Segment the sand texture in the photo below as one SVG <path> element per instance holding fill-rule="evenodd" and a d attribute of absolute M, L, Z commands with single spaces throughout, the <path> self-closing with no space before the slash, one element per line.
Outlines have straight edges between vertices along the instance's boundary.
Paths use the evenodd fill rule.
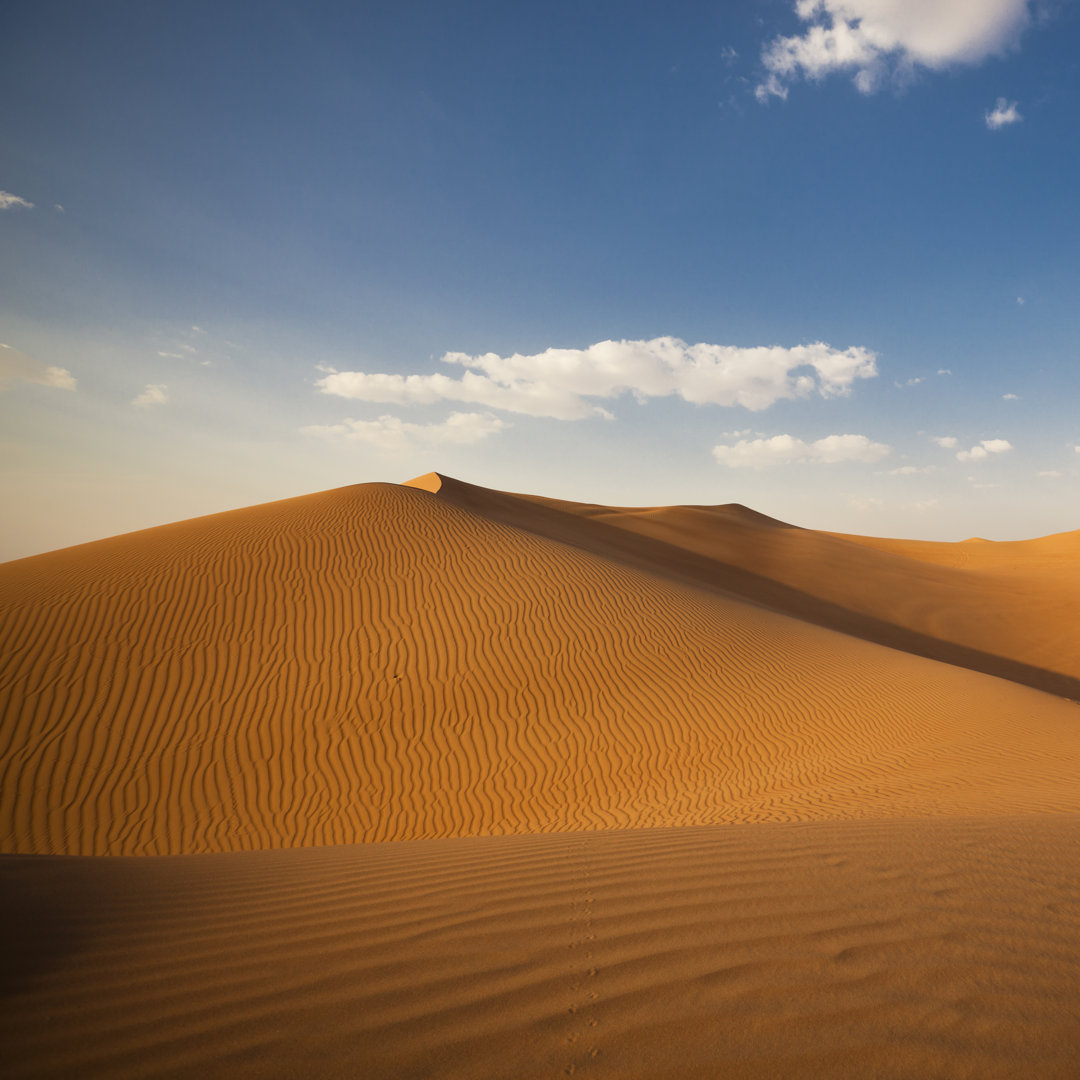
<path fill-rule="evenodd" d="M 6 951 L 0 1030 L 12 1076 L 733 1077 L 1080 1077 L 1080 532 L 1015 543 L 934 544 L 844 536 L 795 528 L 739 506 L 618 509 L 495 492 L 432 474 L 403 485 L 360 485 L 143 531 L 0 565 L 0 914 Z"/>

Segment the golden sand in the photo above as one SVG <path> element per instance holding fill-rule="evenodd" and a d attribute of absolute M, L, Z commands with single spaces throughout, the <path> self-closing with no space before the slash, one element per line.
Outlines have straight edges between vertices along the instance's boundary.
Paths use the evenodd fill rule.
<path fill-rule="evenodd" d="M 835 535 L 795 528 L 738 506 L 620 509 L 494 492 L 432 474 L 403 485 L 366 484 L 162 527 L 0 565 L 0 838 L 3 922 L 10 956 L 0 1030 L 14 1076 L 995 1077 L 1080 1075 L 1080 866 L 1080 532 L 1019 543 L 932 544 Z"/>

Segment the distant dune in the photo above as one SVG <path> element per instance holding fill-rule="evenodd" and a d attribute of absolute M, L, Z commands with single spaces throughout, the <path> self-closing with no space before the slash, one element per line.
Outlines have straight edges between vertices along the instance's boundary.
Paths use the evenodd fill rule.
<path fill-rule="evenodd" d="M 936 544 L 847 536 L 796 528 L 737 505 L 618 509 L 491 491 L 432 473 L 403 485 L 363 484 L 134 533 L 0 565 L 0 851 L 0 882 L 11 957 L 3 1034 L 18 1075 L 619 1076 L 1070 1076 L 1080 1053 L 1080 898 L 1074 889 L 1080 796 L 1080 532 L 1015 543 Z M 197 859 L 52 859 L 62 856 L 200 855 Z"/>

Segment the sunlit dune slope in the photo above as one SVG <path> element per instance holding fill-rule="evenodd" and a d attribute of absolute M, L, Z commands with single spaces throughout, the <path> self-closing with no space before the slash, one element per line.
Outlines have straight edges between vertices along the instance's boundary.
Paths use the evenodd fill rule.
<path fill-rule="evenodd" d="M 5 852 L 166 853 L 225 851 L 376 840 L 723 822 L 1080 809 L 1080 714 L 1069 700 L 829 629 L 701 576 L 702 553 L 673 544 L 641 550 L 642 535 L 542 503 L 431 479 L 423 487 L 362 485 L 166 526 L 11 563 L 0 568 L 0 632 L 3 642 L 0 811 Z M 715 514 L 717 535 L 744 525 L 814 537 L 733 511 Z"/>

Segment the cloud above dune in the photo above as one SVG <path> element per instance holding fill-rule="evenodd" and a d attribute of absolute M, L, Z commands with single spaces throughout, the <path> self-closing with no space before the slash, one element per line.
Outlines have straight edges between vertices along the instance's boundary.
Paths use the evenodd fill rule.
<path fill-rule="evenodd" d="M 768 438 L 759 438 L 714 446 L 712 452 L 718 463 L 733 468 L 760 468 L 799 463 L 834 464 L 854 462 L 873 463 L 892 453 L 892 448 L 885 444 L 874 442 L 864 435 L 831 435 L 809 443 L 786 433 Z"/>
<path fill-rule="evenodd" d="M 983 460 L 992 455 L 1010 452 L 1013 448 L 1009 441 L 1004 439 L 982 440 L 967 450 L 959 450 L 956 455 L 958 460 L 967 462 Z"/>
<path fill-rule="evenodd" d="M 888 82 L 909 77 L 918 67 L 936 71 L 958 64 L 975 64 L 1016 44 L 1029 19 L 1027 0 L 797 0 L 794 11 L 806 25 L 803 33 L 773 38 L 763 49 L 761 58 L 764 74 L 754 93 L 760 102 L 787 97 L 790 85 L 801 79 L 817 80 L 834 73 L 850 74 L 859 93 L 870 94 Z"/>
<path fill-rule="evenodd" d="M 985 112 L 985 122 L 988 129 L 995 130 L 1020 122 L 1023 118 L 1019 112 L 1017 102 L 1009 102 L 1002 97 L 997 99 L 994 110 Z M 1023 304 L 1023 299 L 1018 297 L 1018 303 Z"/>
<path fill-rule="evenodd" d="M 25 199 L 6 191 L 0 190 L 0 211 L 16 208 L 34 209 L 35 204 Z"/>
<path fill-rule="evenodd" d="M 76 379 L 67 369 L 46 364 L 6 344 L 0 344 L 0 390 L 4 390 L 13 382 L 20 381 L 60 389 L 75 390 L 77 386 Z"/>
<path fill-rule="evenodd" d="M 367 443 L 386 451 L 400 452 L 421 446 L 472 445 L 513 425 L 489 413 L 468 413 L 454 412 L 443 422 L 428 424 L 411 423 L 391 415 L 383 415 L 372 421 L 348 419 L 342 423 L 330 425 L 313 425 L 301 429 L 304 433 L 347 441 Z"/>
<path fill-rule="evenodd" d="M 168 400 L 167 385 L 163 384 L 148 384 L 143 391 L 132 400 L 132 405 L 141 408 L 151 407 L 163 404 Z"/>
<path fill-rule="evenodd" d="M 740 406 L 756 412 L 784 399 L 849 395 L 855 381 L 876 376 L 876 354 L 860 346 L 839 350 L 822 342 L 791 347 L 772 346 L 742 347 L 702 343 L 691 345 L 673 336 L 644 340 L 603 341 L 582 349 L 551 348 L 539 354 L 521 355 L 446 353 L 440 362 L 462 372 L 457 378 L 440 373 L 407 375 L 343 370 L 325 374 L 315 382 L 321 393 L 357 400 L 404 405 L 421 405 L 451 400 L 534 416 L 573 420 L 597 416 L 611 419 L 611 413 L 595 402 L 632 394 L 638 401 L 675 395 L 692 404 Z"/>

